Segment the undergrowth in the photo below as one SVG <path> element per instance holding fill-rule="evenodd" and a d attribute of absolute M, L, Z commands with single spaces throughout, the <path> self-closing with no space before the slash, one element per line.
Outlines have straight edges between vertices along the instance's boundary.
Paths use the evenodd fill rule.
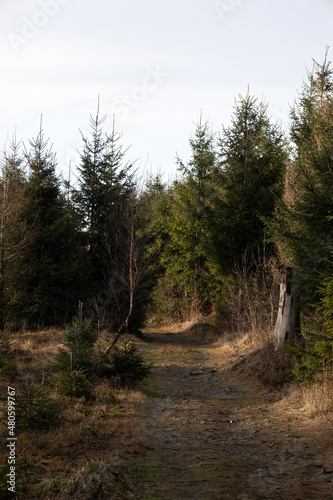
<path fill-rule="evenodd" d="M 10 339 L 0 336 L 0 392 L 6 395 L 8 383 L 15 388 L 16 428 L 20 435 L 18 465 L 17 493 L 23 498 L 50 498 L 64 499 L 111 498 L 120 499 L 131 498 L 131 494 L 136 494 L 131 475 L 126 470 L 126 459 L 143 446 L 143 432 L 131 418 L 145 398 L 138 384 L 149 374 L 149 365 L 145 363 L 133 340 L 122 341 L 106 359 L 97 346 L 97 332 L 90 323 L 75 317 L 71 326 L 63 332 L 54 330 L 34 333 L 12 334 Z M 5 445 L 1 450 L 0 465 L 0 498 L 7 498 L 6 476 L 8 469 Z M 1 402 L 1 420 L 6 421 L 6 402 L 3 398 Z M 100 333 L 99 344 L 110 342 L 106 334 Z M 98 370 L 104 365 L 103 374 Z"/>

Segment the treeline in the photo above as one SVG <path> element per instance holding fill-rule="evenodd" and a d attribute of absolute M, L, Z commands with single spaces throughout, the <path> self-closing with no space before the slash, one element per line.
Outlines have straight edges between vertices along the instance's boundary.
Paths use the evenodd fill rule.
<path fill-rule="evenodd" d="M 9 329 L 26 328 L 38 328 L 67 323 L 77 311 L 80 303 L 84 303 L 85 314 L 93 317 L 116 331 L 127 326 L 129 319 L 138 316 L 139 303 L 144 304 L 149 272 L 148 261 L 142 254 L 142 238 L 139 234 L 139 228 L 144 226 L 144 215 L 139 209 L 138 183 L 132 166 L 124 161 L 125 152 L 119 143 L 120 137 L 114 130 L 109 135 L 103 132 L 105 117 L 100 118 L 98 112 L 96 118 L 90 117 L 91 138 L 84 137 L 80 163 L 74 188 L 56 175 L 56 158 L 44 137 L 41 124 L 37 137 L 22 147 L 13 140 L 8 151 L 3 154 L 1 184 L 0 269 L 1 327 Z"/>
<path fill-rule="evenodd" d="M 239 293 L 254 297 L 255 291 L 265 290 L 261 312 L 273 321 L 272 309 L 277 306 L 272 290 L 282 266 L 290 265 L 297 270 L 293 284 L 299 297 L 302 314 L 302 329 L 309 341 L 303 348 L 301 370 L 308 376 L 315 368 L 332 362 L 333 310 L 332 249 L 333 203 L 333 79 L 331 65 L 326 59 L 323 64 L 315 64 L 292 107 L 290 132 L 287 136 L 270 118 L 268 106 L 249 94 L 236 101 L 230 125 L 214 135 L 207 122 L 200 119 L 190 143 L 192 154 L 187 164 L 178 158 L 178 177 L 167 186 L 160 175 L 150 179 L 142 189 L 133 165 L 126 162 L 126 152 L 120 144 L 121 136 L 113 130 L 109 135 L 104 130 L 105 117 L 90 117 L 91 135 L 83 138 L 83 145 L 74 186 L 60 180 L 56 174 L 56 159 L 43 135 L 42 126 L 36 138 L 22 148 L 13 141 L 10 150 L 3 155 L 1 183 L 0 271 L 1 328 L 39 327 L 66 323 L 75 314 L 80 300 L 84 303 L 84 313 L 115 333 L 142 327 L 147 311 L 158 319 L 173 318 L 179 319 L 212 314 L 221 319 L 231 318 L 232 306 L 238 301 L 237 314 L 244 313 L 245 305 L 240 302 Z"/>

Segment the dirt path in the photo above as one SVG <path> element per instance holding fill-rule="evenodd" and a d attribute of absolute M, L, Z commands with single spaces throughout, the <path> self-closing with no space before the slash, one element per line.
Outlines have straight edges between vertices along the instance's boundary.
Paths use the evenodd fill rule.
<path fill-rule="evenodd" d="M 149 334 L 152 341 L 145 349 L 155 364 L 149 386 L 149 398 L 138 416 L 142 426 L 146 429 L 149 448 L 140 460 L 142 471 L 142 498 L 157 500 L 214 500 L 231 499 L 248 500 L 257 499 L 320 500 L 333 499 L 333 463 L 327 463 L 328 451 L 323 444 L 316 442 L 292 421 L 275 417 L 274 404 L 278 396 L 258 389 L 254 383 L 247 387 L 225 368 L 225 362 L 217 356 L 214 348 L 203 344 L 186 334 Z"/>

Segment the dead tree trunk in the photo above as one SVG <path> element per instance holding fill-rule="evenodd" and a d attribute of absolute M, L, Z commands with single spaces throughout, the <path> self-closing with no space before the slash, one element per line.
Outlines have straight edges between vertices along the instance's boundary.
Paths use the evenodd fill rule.
<path fill-rule="evenodd" d="M 276 350 L 282 348 L 286 340 L 293 340 L 298 336 L 300 328 L 300 319 L 298 306 L 296 296 L 292 286 L 292 280 L 295 276 L 295 269 L 287 266 L 280 285 L 280 294 L 278 314 L 272 339 L 273 344 Z"/>

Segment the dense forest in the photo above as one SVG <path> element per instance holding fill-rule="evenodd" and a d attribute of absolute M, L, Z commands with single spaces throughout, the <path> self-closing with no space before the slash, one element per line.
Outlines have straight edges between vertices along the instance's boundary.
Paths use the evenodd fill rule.
<path fill-rule="evenodd" d="M 331 63 L 326 60 L 321 64 L 315 63 L 296 99 L 290 113 L 290 129 L 287 134 L 270 118 L 268 105 L 249 94 L 237 98 L 230 124 L 217 133 L 201 118 L 190 141 L 192 155 L 187 163 L 178 157 L 178 174 L 173 182 L 166 185 L 160 175 L 149 178 L 143 186 L 134 165 L 126 162 L 126 151 L 121 144 L 121 135 L 113 129 L 111 135 L 104 132 L 105 117 L 98 112 L 90 117 L 91 136 L 82 136 L 82 148 L 74 182 L 65 182 L 56 175 L 57 159 L 44 135 L 42 122 L 35 138 L 22 145 L 15 136 L 2 156 L 0 191 L 0 319 L 3 332 L 67 325 L 78 312 L 79 304 L 84 318 L 118 336 L 125 332 L 137 333 L 148 318 L 158 321 L 208 317 L 226 329 L 248 329 L 257 334 L 272 334 L 277 311 L 280 278 L 286 266 L 294 268 L 293 286 L 297 294 L 301 318 L 298 344 L 291 347 L 298 357 L 297 374 L 309 381 L 317 371 L 332 365 L 333 331 L 333 74 Z"/>

